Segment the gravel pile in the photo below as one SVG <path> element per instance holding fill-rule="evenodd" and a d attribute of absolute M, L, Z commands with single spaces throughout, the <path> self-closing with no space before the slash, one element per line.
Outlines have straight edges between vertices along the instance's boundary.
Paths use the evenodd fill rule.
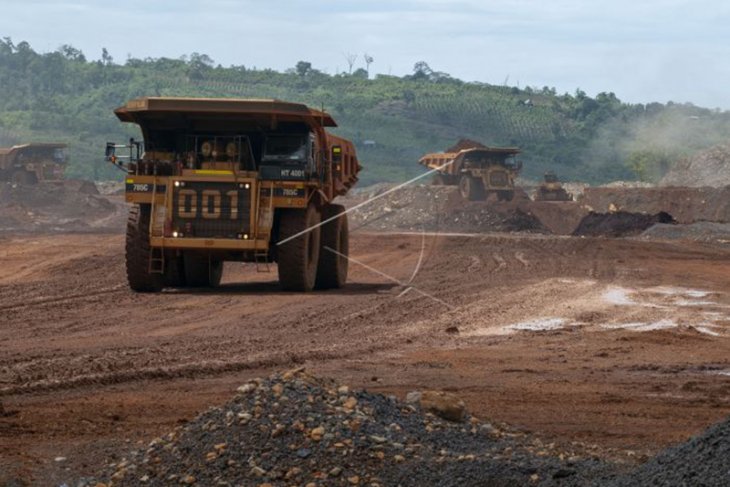
<path fill-rule="evenodd" d="M 123 229 L 126 218 L 126 206 L 122 200 L 114 201 L 100 194 L 93 182 L 79 180 L 67 180 L 60 182 L 23 185 L 7 182 L 0 182 L 0 233 L 55 232 L 68 232 L 119 231 Z"/>
<path fill-rule="evenodd" d="M 472 202 L 464 201 L 454 186 L 421 185 L 405 187 L 360 207 L 350 213 L 352 230 L 361 229 L 371 231 L 390 231 L 471 232 L 475 233 L 490 232 L 518 232 L 551 233 L 529 209 L 529 201 L 525 194 L 518 194 L 513 202 L 480 201 Z M 347 206 L 351 207 L 378 196 L 389 188 L 379 185 L 340 200 Z"/>
<path fill-rule="evenodd" d="M 300 370 L 246 383 L 229 404 L 205 412 L 187 425 L 162 438 L 154 439 L 145 450 L 133 452 L 123 461 L 109 465 L 99 479 L 88 479 L 76 484 L 116 486 L 139 485 L 263 486 L 294 485 L 300 486 L 357 485 L 380 486 L 463 486 L 588 485 L 608 468 L 598 461 L 583 459 L 526 435 L 479 422 L 467 416 L 463 422 L 449 422 L 394 398 L 362 391 L 353 391 L 332 381 L 315 378 Z"/>
<path fill-rule="evenodd" d="M 666 450 L 630 474 L 615 481 L 615 487 L 644 486 L 682 486 L 725 487 L 730 485 L 730 418 L 711 427 L 701 434 L 684 443 Z"/>

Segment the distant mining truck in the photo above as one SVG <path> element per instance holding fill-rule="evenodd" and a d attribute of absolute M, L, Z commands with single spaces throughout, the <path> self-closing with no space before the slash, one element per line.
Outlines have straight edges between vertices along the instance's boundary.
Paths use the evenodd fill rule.
<path fill-rule="evenodd" d="M 551 171 L 545 172 L 543 183 L 539 186 L 535 195 L 535 201 L 572 201 L 573 199 L 572 195 L 567 192 L 563 187 L 556 174 Z"/>
<path fill-rule="evenodd" d="M 178 98 L 149 97 L 132 100 L 114 112 L 121 121 L 135 123 L 140 127 L 144 141 L 131 140 L 125 144 L 107 143 L 106 159 L 126 170 L 126 201 L 132 204 L 127 225 L 126 244 L 126 271 L 130 287 L 137 292 L 156 292 L 166 287 L 214 287 L 220 284 L 224 261 L 254 262 L 259 270 L 268 268 L 268 263 L 277 262 L 279 282 L 284 290 L 300 291 L 343 287 L 347 279 L 349 238 L 345 208 L 332 200 L 344 194 L 357 182 L 360 166 L 352 143 L 329 133 L 324 129 L 337 126 L 330 114 L 299 104 L 273 100 Z"/>
<path fill-rule="evenodd" d="M 521 169 L 521 163 L 514 158 L 521 152 L 518 148 L 508 147 L 489 147 L 476 143 L 467 148 L 461 143 L 443 153 L 432 153 L 424 155 L 418 163 L 436 171 L 433 183 L 439 185 L 458 185 L 461 196 L 469 201 L 485 200 L 489 194 L 495 194 L 500 201 L 511 201 L 515 193 L 515 180 Z"/>
<path fill-rule="evenodd" d="M 64 171 L 67 161 L 65 151 L 67 145 L 59 143 L 29 143 L 8 148 L 0 148 L 0 180 L 29 185 L 35 184 L 39 182 L 54 182 L 63 180 Z"/>

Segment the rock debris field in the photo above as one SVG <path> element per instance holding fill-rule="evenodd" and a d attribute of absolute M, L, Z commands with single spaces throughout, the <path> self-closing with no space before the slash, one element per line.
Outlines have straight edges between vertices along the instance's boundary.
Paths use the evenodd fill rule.
<path fill-rule="evenodd" d="M 474 486 L 691 485 L 726 486 L 730 480 L 730 421 L 717 425 L 685 444 L 667 450 L 635 471 L 626 473 L 628 467 L 578 455 L 523 432 L 477 420 L 462 410 L 464 404 L 447 394 L 439 400 L 426 402 L 424 393 L 412 393 L 404 403 L 394 397 L 352 390 L 331 380 L 314 377 L 299 369 L 261 379 L 255 379 L 239 387 L 237 395 L 224 406 L 209 409 L 185 426 L 150 442 L 146 449 L 135 450 L 119 462 L 107 465 L 99 478 L 81 480 L 67 485 L 105 487 L 138 485 L 301 486 Z"/>

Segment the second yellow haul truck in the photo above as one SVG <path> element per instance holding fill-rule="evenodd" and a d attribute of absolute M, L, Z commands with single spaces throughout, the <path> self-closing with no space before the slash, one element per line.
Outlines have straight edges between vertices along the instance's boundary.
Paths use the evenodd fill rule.
<path fill-rule="evenodd" d="M 348 269 L 348 226 L 344 207 L 333 202 L 337 196 L 345 194 L 356 182 L 360 166 L 352 143 L 327 132 L 325 128 L 337 126 L 330 115 L 301 104 L 272 100 L 173 98 L 151 97 L 132 100 L 114 112 L 121 121 L 135 123 L 140 127 L 145 142 L 131 140 L 125 145 L 107 144 L 106 159 L 126 169 L 126 201 L 133 204 L 127 225 L 126 263 L 129 286 L 137 292 L 155 292 L 167 287 L 216 286 L 220 283 L 224 260 L 262 263 L 277 262 L 280 285 L 286 290 L 299 291 L 342 287 L 346 282 Z"/>

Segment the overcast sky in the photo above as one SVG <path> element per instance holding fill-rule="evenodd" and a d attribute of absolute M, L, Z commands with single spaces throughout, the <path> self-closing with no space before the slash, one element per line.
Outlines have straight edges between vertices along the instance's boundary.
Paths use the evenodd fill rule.
<path fill-rule="evenodd" d="M 581 88 L 592 96 L 601 91 L 614 91 L 620 99 L 631 102 L 674 101 L 730 110 L 730 2 L 703 0 L 554 0 L 543 2 L 528 0 L 283 0 L 133 1 L 0 0 L 0 36 L 29 42 L 36 51 L 50 52 L 67 43 L 79 48 L 91 59 L 98 59 L 104 46 L 118 63 L 129 57 L 177 57 L 194 52 L 209 54 L 218 64 L 285 70 L 301 60 L 311 61 L 314 67 L 332 74 L 347 69 L 345 53 L 358 54 L 357 66 L 361 66 L 365 51 L 375 59 L 370 72 L 400 75 L 410 73 L 415 62 L 424 60 L 434 69 L 468 81 L 525 86 L 554 86 L 560 93 Z"/>

